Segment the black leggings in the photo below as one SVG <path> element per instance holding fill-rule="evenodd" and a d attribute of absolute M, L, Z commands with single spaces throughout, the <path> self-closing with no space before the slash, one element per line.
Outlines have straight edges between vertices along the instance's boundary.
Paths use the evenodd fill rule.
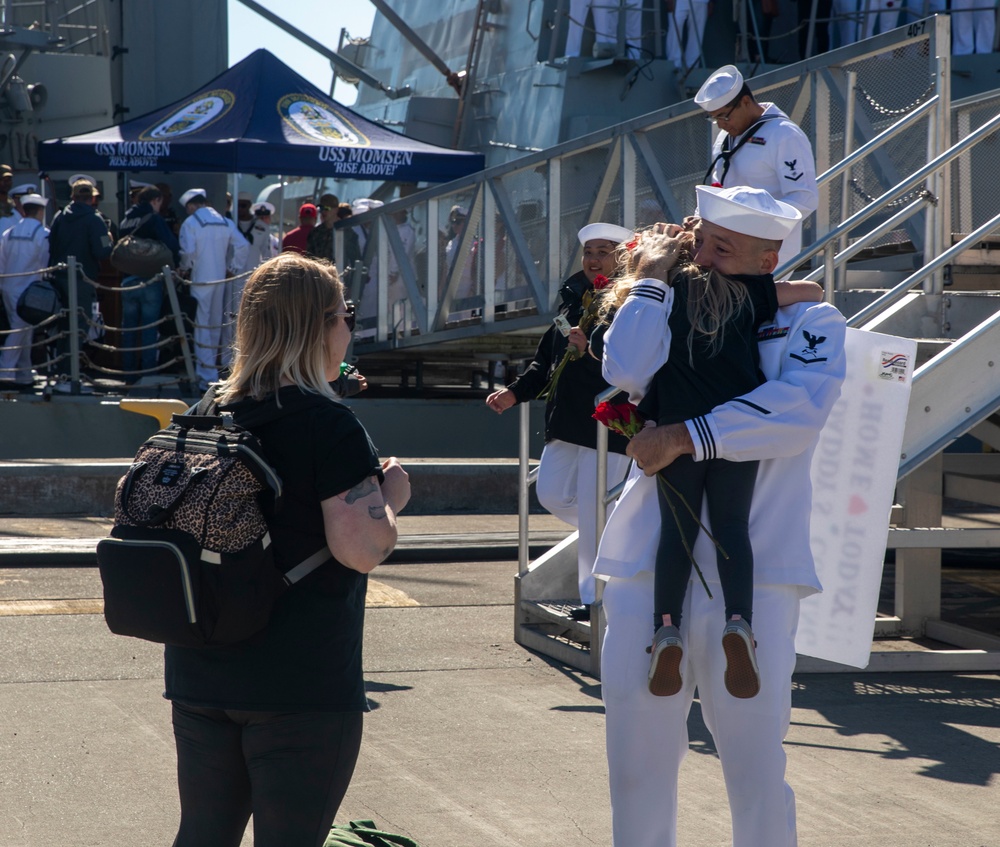
<path fill-rule="evenodd" d="M 751 502 L 758 466 L 758 462 L 731 462 L 719 459 L 696 462 L 691 456 L 683 455 L 659 473 L 681 494 L 700 519 L 703 493 L 707 501 L 711 533 L 729 558 L 717 549 L 717 564 L 723 591 L 726 619 L 739 614 L 750 623 L 752 616 L 753 582 L 753 556 L 748 527 Z M 654 588 L 654 627 L 659 626 L 663 615 L 670 614 L 674 625 L 680 625 L 683 604 L 693 565 L 683 542 L 693 551 L 699 528 L 695 519 L 677 496 L 658 478 L 657 483 L 661 522 L 660 542 L 657 549 Z"/>
<path fill-rule="evenodd" d="M 177 751 L 181 820 L 174 847 L 238 847 L 252 813 L 255 847 L 320 847 L 327 837 L 352 776 L 361 744 L 363 712 L 255 712 L 202 708 L 173 703 L 173 724 Z"/>

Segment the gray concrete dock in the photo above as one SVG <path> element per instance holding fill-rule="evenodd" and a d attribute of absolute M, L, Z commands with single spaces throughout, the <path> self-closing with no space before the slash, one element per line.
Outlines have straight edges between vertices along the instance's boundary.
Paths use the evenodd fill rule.
<path fill-rule="evenodd" d="M 402 516 L 403 550 L 420 542 L 423 552 L 381 567 L 373 574 L 366 638 L 366 678 L 371 704 L 359 766 L 337 821 L 365 818 L 415 839 L 424 847 L 611 845 L 599 681 L 532 654 L 513 643 L 512 583 L 516 568 L 510 546 L 517 516 Z M 169 705 L 162 698 L 161 647 L 108 634 L 100 613 L 100 581 L 95 567 L 46 559 L 48 540 L 102 536 L 108 522 L 96 518 L 47 519 L 0 519 L 0 535 L 35 543 L 33 555 L 0 560 L 0 847 L 170 845 L 178 816 Z M 1000 843 L 1000 680 L 996 674 L 866 674 L 860 672 L 796 677 L 793 722 L 787 743 L 790 782 L 797 791 L 802 847 L 998 847 Z M 692 751 L 682 769 L 680 840 L 683 847 L 719 847 L 730 843 L 728 813 L 719 765 L 696 703 L 691 718 Z M 532 517 L 533 540 L 543 544 L 566 530 L 557 520 Z"/>

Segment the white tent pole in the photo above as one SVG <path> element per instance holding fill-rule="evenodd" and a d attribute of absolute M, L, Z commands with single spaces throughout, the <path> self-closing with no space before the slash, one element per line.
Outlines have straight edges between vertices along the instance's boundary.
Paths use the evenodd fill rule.
<path fill-rule="evenodd" d="M 285 211 L 284 202 L 285 198 L 284 195 L 285 181 L 283 175 L 279 175 L 279 246 L 282 245 L 285 232 L 285 221 L 284 217 Z"/>

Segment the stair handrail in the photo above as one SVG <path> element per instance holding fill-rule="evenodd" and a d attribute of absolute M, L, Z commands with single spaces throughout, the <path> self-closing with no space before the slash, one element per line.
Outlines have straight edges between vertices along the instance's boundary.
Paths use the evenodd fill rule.
<path fill-rule="evenodd" d="M 911 289 L 920 283 L 934 272 L 947 264 L 970 247 L 976 242 L 1000 228 L 1000 214 L 998 214 L 947 250 L 902 281 L 848 319 L 847 325 L 864 329 L 874 329 L 878 321 L 865 322 L 899 300 Z"/>
<path fill-rule="evenodd" d="M 922 192 L 918 198 L 882 223 L 865 235 L 857 239 L 842 251 L 834 255 L 832 260 L 828 255 L 823 265 L 807 274 L 803 279 L 811 281 L 817 281 L 830 278 L 835 270 L 841 265 L 863 250 L 872 242 L 877 240 L 886 234 L 898 228 L 907 220 L 926 206 L 934 201 L 929 192 Z M 830 244 L 825 248 L 827 253 L 835 246 Z"/>
<path fill-rule="evenodd" d="M 964 415 L 956 425 L 936 436 L 934 440 L 915 450 L 908 446 L 905 435 L 897 478 L 902 479 L 954 441 L 958 437 L 983 420 L 996 410 L 998 390 L 996 379 L 991 376 L 986 389 L 965 398 Z M 913 392 L 910 401 L 910 415 L 919 410 L 922 404 L 917 394 L 919 386 L 937 370 L 945 367 L 964 354 L 966 348 L 985 339 L 991 352 L 996 350 L 996 340 L 990 341 L 990 335 L 996 335 L 1000 326 L 1000 310 L 978 325 L 916 370 L 913 376 Z M 992 375 L 995 357 L 984 357 L 977 365 Z M 933 409 L 929 406 L 922 411 L 931 413 Z M 928 389 L 934 391 L 935 385 L 931 382 Z M 978 385 L 974 382 L 965 384 Z"/>
<path fill-rule="evenodd" d="M 859 161 L 865 158 L 872 152 L 882 146 L 925 115 L 925 113 L 934 109 L 940 102 L 940 95 L 935 94 L 914 110 L 906 114 L 890 126 L 848 155 L 817 177 L 817 186 L 822 186 L 841 174 L 850 167 Z"/>
<path fill-rule="evenodd" d="M 792 259 L 777 268 L 774 272 L 775 278 L 780 278 L 788 274 L 803 263 L 824 250 L 828 244 L 837 240 L 899 198 L 912 188 L 925 180 L 984 138 L 1000 129 L 1000 112 L 980 127 L 874 200 L 843 222 L 818 239 Z"/>

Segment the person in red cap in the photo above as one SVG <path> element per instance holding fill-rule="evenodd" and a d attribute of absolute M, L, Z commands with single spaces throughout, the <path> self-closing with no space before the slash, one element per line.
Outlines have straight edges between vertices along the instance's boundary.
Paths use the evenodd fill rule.
<path fill-rule="evenodd" d="M 304 203 L 299 210 L 299 226 L 286 234 L 282 241 L 282 251 L 288 251 L 306 254 L 309 234 L 315 228 L 317 219 L 317 207 L 311 203 Z"/>

